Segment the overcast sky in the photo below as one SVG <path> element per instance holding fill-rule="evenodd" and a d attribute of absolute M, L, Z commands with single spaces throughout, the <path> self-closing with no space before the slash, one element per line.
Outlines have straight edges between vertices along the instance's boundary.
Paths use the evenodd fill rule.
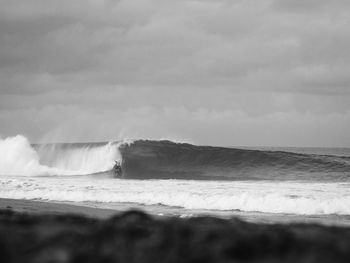
<path fill-rule="evenodd" d="M 132 138 L 170 139 L 201 144 L 232 146 L 236 145 L 299 146 L 350 146 L 350 0 L 344 0 L 118 0 L 0 0 L 0 137 L 24 134 L 33 142 L 54 141 L 100 141 Z"/>

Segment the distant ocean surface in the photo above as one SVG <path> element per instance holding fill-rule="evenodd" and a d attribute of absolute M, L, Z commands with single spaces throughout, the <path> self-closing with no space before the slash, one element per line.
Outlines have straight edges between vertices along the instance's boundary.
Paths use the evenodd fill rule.
<path fill-rule="evenodd" d="M 118 208 L 141 207 L 154 214 L 162 214 L 195 215 L 201 213 L 207 213 L 216 215 L 251 214 L 257 215 L 261 214 L 279 217 L 286 215 L 328 217 L 350 218 L 350 148 L 319 148 L 227 147 L 198 146 L 168 141 L 152 141 L 144 140 L 98 143 L 84 143 L 33 145 L 23 135 L 0 139 L 0 198 L 8 198 L 70 203 L 107 208 Z M 122 163 L 123 178 L 115 178 L 112 171 L 116 159 Z"/>
<path fill-rule="evenodd" d="M 249 149 L 253 150 L 270 151 L 280 151 L 296 153 L 305 154 L 328 155 L 341 156 L 350 157 L 350 148 L 342 148 L 336 147 L 338 148 L 326 147 L 235 147 L 233 148 Z"/>

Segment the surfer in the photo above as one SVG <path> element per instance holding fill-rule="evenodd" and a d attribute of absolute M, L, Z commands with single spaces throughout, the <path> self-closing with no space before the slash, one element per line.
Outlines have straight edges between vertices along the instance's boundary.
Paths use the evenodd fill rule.
<path fill-rule="evenodd" d="M 113 168 L 113 172 L 115 177 L 121 177 L 122 175 L 122 170 L 121 163 L 119 161 L 115 161 L 115 164 Z"/>

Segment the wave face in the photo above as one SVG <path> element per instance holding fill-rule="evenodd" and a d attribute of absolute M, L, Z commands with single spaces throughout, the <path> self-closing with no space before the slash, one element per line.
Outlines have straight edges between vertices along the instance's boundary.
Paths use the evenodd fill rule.
<path fill-rule="evenodd" d="M 23 136 L 19 135 L 14 137 L 10 137 L 0 140 L 0 175 L 38 176 L 39 175 L 79 175 L 99 173 L 111 170 L 114 164 L 114 161 L 120 159 L 120 157 L 117 144 L 110 143 L 104 144 L 57 144 L 35 145 L 31 145 L 28 140 Z"/>
<path fill-rule="evenodd" d="M 218 147 L 198 146 L 187 144 L 175 143 L 168 141 L 152 141 L 140 140 L 129 144 L 124 144 L 119 147 L 123 163 L 123 177 L 133 179 L 173 179 L 238 180 L 260 180 L 258 179 L 277 180 L 346 180 L 350 178 L 350 157 L 344 156 L 338 156 L 294 153 L 288 152 L 239 149 Z"/>

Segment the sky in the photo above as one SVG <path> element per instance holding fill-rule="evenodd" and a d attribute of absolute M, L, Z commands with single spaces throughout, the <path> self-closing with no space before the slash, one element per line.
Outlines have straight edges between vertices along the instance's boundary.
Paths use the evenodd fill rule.
<path fill-rule="evenodd" d="M 0 138 L 22 134 L 34 142 L 67 141 L 65 142 L 119 140 L 128 138 L 167 139 L 204 145 L 237 146 L 283 146 L 350 147 L 350 1 L 345 0 L 91 0 L 0 0 Z"/>

